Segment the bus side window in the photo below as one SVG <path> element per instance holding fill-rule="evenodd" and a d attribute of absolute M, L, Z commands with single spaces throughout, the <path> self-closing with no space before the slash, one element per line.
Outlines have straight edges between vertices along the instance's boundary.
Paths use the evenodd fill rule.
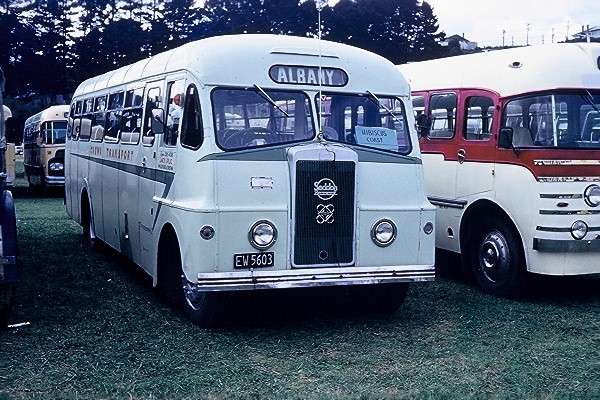
<path fill-rule="evenodd" d="M 433 94 L 430 99 L 429 114 L 431 122 L 431 128 L 428 137 L 434 139 L 450 139 L 454 137 L 456 117 L 457 101 L 457 97 L 455 93 Z"/>
<path fill-rule="evenodd" d="M 117 92 L 109 96 L 109 103 L 108 105 L 109 111 L 106 115 L 106 119 L 104 131 L 104 138 L 106 141 L 115 143 L 118 142 L 120 123 L 121 125 L 121 114 L 123 106 L 124 92 Z"/>
<path fill-rule="evenodd" d="M 419 96 L 417 95 L 412 97 L 412 102 L 415 120 L 416 128 L 417 132 L 419 136 L 427 136 L 428 132 L 426 132 L 427 128 L 425 123 L 423 123 L 423 117 L 425 109 L 425 100 L 424 96 Z"/>
<path fill-rule="evenodd" d="M 67 138 L 70 139 L 72 138 L 74 125 L 75 104 L 75 102 L 74 101 L 71 105 L 70 110 L 68 122 L 67 131 Z"/>
<path fill-rule="evenodd" d="M 153 118 L 158 119 L 161 124 L 164 124 L 164 112 L 161 108 L 162 104 L 160 87 L 151 87 L 146 94 L 146 103 L 144 113 L 144 122 L 142 143 L 145 145 L 153 145 L 155 136 L 155 133 L 152 129 L 152 124 Z"/>
<path fill-rule="evenodd" d="M 491 128 L 494 115 L 494 102 L 490 97 L 477 96 L 466 98 L 465 110 L 466 108 L 465 119 L 465 127 L 464 136 L 466 140 L 489 140 L 491 136 Z"/>
<path fill-rule="evenodd" d="M 79 139 L 86 141 L 90 139 L 91 135 L 91 128 L 93 113 L 94 98 L 89 98 L 84 101 L 84 107 L 83 114 L 81 118 L 80 126 Z"/>
<path fill-rule="evenodd" d="M 168 146 L 175 146 L 176 144 L 182 116 L 184 100 L 184 83 L 183 79 L 168 83 L 168 99 L 166 121 L 166 127 L 164 137 L 164 144 Z"/>
<path fill-rule="evenodd" d="M 127 91 L 125 102 L 125 107 L 122 114 L 121 123 L 121 142 L 129 144 L 138 144 L 141 133 L 142 117 L 142 108 L 144 89 L 139 87 L 138 89 Z"/>
<path fill-rule="evenodd" d="M 80 117 L 82 112 L 83 102 L 81 101 L 77 101 L 76 103 L 75 110 L 73 122 L 72 139 L 74 140 L 78 140 L 80 134 L 81 126 L 81 121 Z"/>
<path fill-rule="evenodd" d="M 101 96 L 96 98 L 95 102 L 94 111 L 94 115 L 92 121 L 92 128 L 91 139 L 92 141 L 101 142 L 104 135 L 104 129 L 106 118 L 106 110 L 107 106 L 106 102 L 107 100 L 107 96 Z"/>
<path fill-rule="evenodd" d="M 188 86 L 185 98 L 185 104 L 183 116 L 181 135 L 181 142 L 182 146 L 197 150 L 202 145 L 203 139 L 203 127 L 200 102 L 196 86 L 192 84 Z"/>

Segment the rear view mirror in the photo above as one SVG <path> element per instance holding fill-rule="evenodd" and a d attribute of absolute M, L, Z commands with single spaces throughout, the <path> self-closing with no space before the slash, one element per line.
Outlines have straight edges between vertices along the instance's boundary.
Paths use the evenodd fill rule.
<path fill-rule="evenodd" d="M 509 127 L 506 127 L 501 129 L 499 134 L 498 145 L 501 148 L 509 149 L 513 148 L 513 128 Z"/>
<path fill-rule="evenodd" d="M 429 134 L 431 126 L 431 120 L 428 115 L 422 113 L 418 115 L 416 120 L 417 130 L 418 135 L 423 137 L 427 137 Z"/>
<path fill-rule="evenodd" d="M 154 108 L 153 110 L 152 108 L 151 128 L 152 132 L 154 135 L 163 134 L 164 132 L 164 123 L 165 119 L 164 110 L 161 108 Z"/>

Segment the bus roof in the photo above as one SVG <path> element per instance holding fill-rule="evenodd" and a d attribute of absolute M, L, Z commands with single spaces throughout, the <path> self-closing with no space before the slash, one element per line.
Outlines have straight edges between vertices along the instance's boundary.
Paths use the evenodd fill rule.
<path fill-rule="evenodd" d="M 397 67 L 409 81 L 413 91 L 448 89 L 486 89 L 494 91 L 504 97 L 531 92 L 563 88 L 600 88 L 600 44 L 583 44 L 555 44 L 525 47 L 487 52 L 401 65 Z"/>
<path fill-rule="evenodd" d="M 162 74 L 183 70 L 191 71 L 203 85 L 238 86 L 250 87 L 256 84 L 263 87 L 278 88 L 285 87 L 271 80 L 269 76 L 269 67 L 277 64 L 290 65 L 317 66 L 336 67 L 345 70 L 349 77 L 348 84 L 342 89 L 346 91 L 359 92 L 370 91 L 383 94 L 407 95 L 409 90 L 406 82 L 396 70 L 393 64 L 384 58 L 364 50 L 338 43 L 322 41 L 320 45 L 316 39 L 279 35 L 262 35 L 247 34 L 241 35 L 218 36 L 188 43 L 182 46 L 87 80 L 80 84 L 75 92 L 74 97 Z M 300 89 L 315 90 L 315 86 L 294 85 Z M 322 56 L 318 57 L 320 47 Z"/>
<path fill-rule="evenodd" d="M 37 123 L 49 120 L 64 120 L 68 119 L 68 115 L 70 111 L 70 105 L 54 105 L 56 106 L 51 106 L 28 118 L 25 122 L 25 126 L 33 123 Z"/>

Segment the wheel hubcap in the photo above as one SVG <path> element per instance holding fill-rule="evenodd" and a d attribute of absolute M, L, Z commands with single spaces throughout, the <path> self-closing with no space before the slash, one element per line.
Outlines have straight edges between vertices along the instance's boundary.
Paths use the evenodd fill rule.
<path fill-rule="evenodd" d="M 510 252 L 506 238 L 499 231 L 492 231 L 484 239 L 480 247 L 479 256 L 479 262 L 480 268 L 485 278 L 492 282 L 497 283 L 506 278 L 510 268 Z"/>

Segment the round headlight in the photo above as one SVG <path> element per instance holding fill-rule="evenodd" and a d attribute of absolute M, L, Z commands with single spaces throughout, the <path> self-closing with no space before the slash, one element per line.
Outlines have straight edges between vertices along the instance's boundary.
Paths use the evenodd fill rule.
<path fill-rule="evenodd" d="M 50 163 L 49 165 L 49 169 L 53 171 L 61 171 L 65 168 L 64 167 L 63 163 L 56 162 L 54 163 Z"/>
<path fill-rule="evenodd" d="M 249 234 L 249 241 L 253 247 L 259 250 L 265 250 L 271 247 L 275 242 L 277 238 L 277 231 L 275 227 L 271 222 L 264 220 L 256 222 L 250 229 Z"/>
<path fill-rule="evenodd" d="M 600 186 L 594 184 L 589 186 L 585 189 L 584 196 L 585 202 L 590 206 L 595 207 L 599 205 L 600 205 Z"/>
<path fill-rule="evenodd" d="M 573 237 L 577 240 L 580 240 L 584 238 L 587 234 L 588 230 L 588 226 L 585 222 L 581 221 L 577 221 L 575 222 L 574 222 L 571 228 L 571 233 Z"/>
<path fill-rule="evenodd" d="M 371 231 L 371 237 L 374 243 L 378 246 L 382 247 L 386 247 L 392 244 L 396 237 L 397 231 L 396 224 L 395 226 L 394 222 L 388 219 L 382 219 L 375 223 Z"/>

